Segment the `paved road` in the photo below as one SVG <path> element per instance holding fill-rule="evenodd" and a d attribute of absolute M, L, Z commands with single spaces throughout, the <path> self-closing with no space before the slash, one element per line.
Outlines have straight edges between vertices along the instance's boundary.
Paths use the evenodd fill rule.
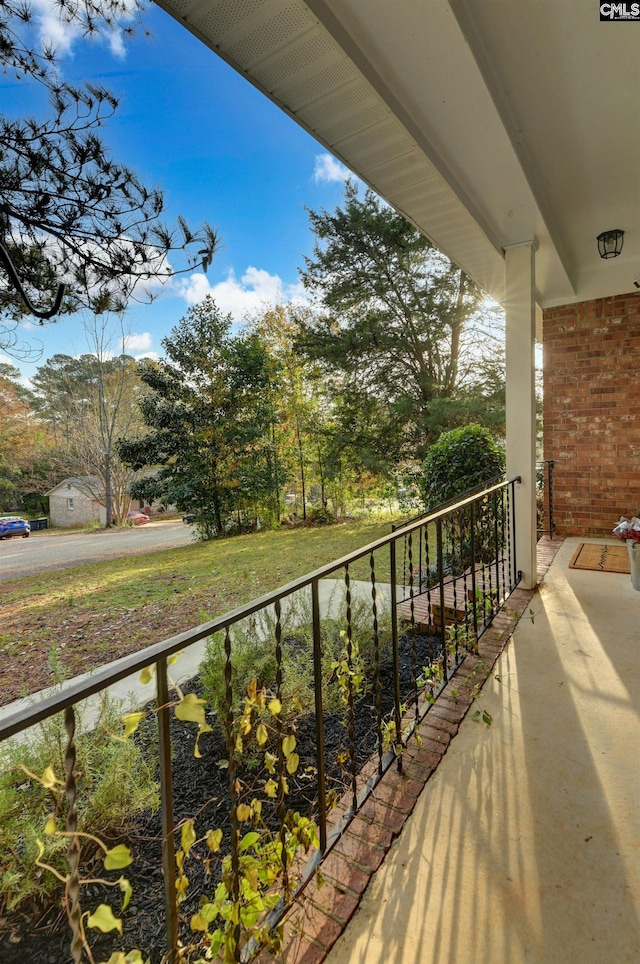
<path fill-rule="evenodd" d="M 49 530 L 33 531 L 28 539 L 18 538 L 0 541 L 0 582 L 57 569 L 65 568 L 110 558 L 191 544 L 194 539 L 193 529 L 179 521 L 166 521 L 162 520 L 149 523 L 140 527 L 67 534 Z"/>

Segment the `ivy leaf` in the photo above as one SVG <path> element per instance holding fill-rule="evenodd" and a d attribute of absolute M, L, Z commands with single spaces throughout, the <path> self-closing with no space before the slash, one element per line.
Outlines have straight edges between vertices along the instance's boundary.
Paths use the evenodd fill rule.
<path fill-rule="evenodd" d="M 102 962 L 102 964 L 145 964 L 140 950 L 134 949 L 126 954 L 121 951 L 117 951 L 113 952 L 108 962 Z"/>
<path fill-rule="evenodd" d="M 122 935 L 122 921 L 114 917 L 112 910 L 108 905 L 100 904 L 93 914 L 89 915 L 87 922 L 89 927 L 98 929 L 105 934 L 115 929 Z"/>
<path fill-rule="evenodd" d="M 147 715 L 143 712 L 135 712 L 127 714 L 122 717 L 122 721 L 125 725 L 125 730 L 123 736 L 124 740 L 134 733 L 137 729 L 141 720 Z"/>
<path fill-rule="evenodd" d="M 121 877 L 118 882 L 120 889 L 123 894 L 123 898 L 122 913 L 126 910 L 130 902 L 133 891 L 131 884 L 125 877 Z"/>
<path fill-rule="evenodd" d="M 201 735 L 206 732 L 212 732 L 212 727 L 208 724 L 200 724 L 196 738 L 194 748 L 194 757 L 200 759 L 202 758 L 202 754 L 199 748 L 199 740 Z"/>
<path fill-rule="evenodd" d="M 286 769 L 289 774 L 294 774 L 298 768 L 299 762 L 299 756 L 295 753 L 291 753 L 287 760 Z"/>
<path fill-rule="evenodd" d="M 276 716 L 280 714 L 282 710 L 282 706 L 281 702 L 278 698 L 274 698 L 268 703 L 268 708 L 272 715 Z"/>
<path fill-rule="evenodd" d="M 289 735 L 284 738 L 282 744 L 283 753 L 286 759 L 288 758 L 296 747 L 296 739 L 294 735 Z"/>
<path fill-rule="evenodd" d="M 222 829 L 217 829 L 215 830 L 209 830 L 206 837 L 206 842 L 207 846 L 211 852 L 219 852 L 221 843 L 223 837 L 223 833 Z"/>
<path fill-rule="evenodd" d="M 149 683 L 153 678 L 155 668 L 151 667 L 145 667 L 140 674 L 139 680 L 141 684 L 145 685 Z"/>
<path fill-rule="evenodd" d="M 194 827 L 194 820 L 189 818 L 183 825 L 181 831 L 181 845 L 186 857 L 188 855 L 191 848 L 197 839 Z"/>
<path fill-rule="evenodd" d="M 128 866 L 133 862 L 129 848 L 125 844 L 120 844 L 107 851 L 104 858 L 104 866 L 106 870 L 113 870 L 122 869 Z"/>
<path fill-rule="evenodd" d="M 240 852 L 244 852 L 252 847 L 258 842 L 260 838 L 260 834 L 256 831 L 252 831 L 244 835 L 240 843 Z"/>
<path fill-rule="evenodd" d="M 42 775 L 39 779 L 41 783 L 45 788 L 49 789 L 53 789 L 59 782 L 55 776 L 52 766 L 48 766 L 44 771 Z"/>
<path fill-rule="evenodd" d="M 51 836 L 56 833 L 56 825 L 55 818 L 52 814 L 47 820 L 45 824 L 44 831 L 45 834 Z"/>
<path fill-rule="evenodd" d="M 268 732 L 266 726 L 261 722 L 256 729 L 256 738 L 258 743 L 261 747 L 265 745 L 268 739 Z"/>
<path fill-rule="evenodd" d="M 250 819 L 251 815 L 251 809 L 249 805 L 243 804 L 238 804 L 236 811 L 237 817 L 240 822 Z"/>
<path fill-rule="evenodd" d="M 264 785 L 264 789 L 267 796 L 271 798 L 275 798 L 277 794 L 277 784 L 273 779 L 269 779 Z"/>
<path fill-rule="evenodd" d="M 205 706 L 205 701 L 192 693 L 185 696 L 175 708 L 175 717 L 183 721 L 195 722 L 201 725 L 206 725 L 204 704 Z"/>

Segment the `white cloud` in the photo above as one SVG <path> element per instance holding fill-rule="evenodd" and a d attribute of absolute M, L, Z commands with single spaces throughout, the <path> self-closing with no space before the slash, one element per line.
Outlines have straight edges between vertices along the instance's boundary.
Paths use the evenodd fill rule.
<path fill-rule="evenodd" d="M 306 301 L 304 289 L 300 283 L 285 284 L 278 275 L 273 275 L 265 270 L 249 266 L 239 281 L 231 269 L 226 279 L 212 285 L 203 273 L 195 273 L 177 283 L 177 293 L 191 306 L 201 302 L 207 295 L 211 296 L 223 314 L 230 314 L 234 322 L 239 322 L 266 308 L 291 301 Z"/>
<path fill-rule="evenodd" d="M 140 334 L 129 334 L 124 336 L 123 343 L 123 348 L 125 352 L 134 355 L 148 352 L 151 349 L 153 342 L 152 336 L 148 331 Z"/>
<path fill-rule="evenodd" d="M 58 55 L 72 55 L 74 45 L 83 39 L 83 31 L 79 25 L 67 23 L 60 15 L 60 7 L 59 0 L 34 0 L 36 15 L 37 30 L 42 42 L 53 46 Z M 115 26 L 111 29 L 102 25 L 95 34 L 95 38 L 108 45 L 112 54 L 122 59 L 125 55 L 125 48 L 122 30 Z M 119 16 L 120 23 L 125 24 L 135 19 L 135 5 L 133 0 L 126 0 L 123 11 Z"/>
<path fill-rule="evenodd" d="M 349 170 L 330 154 L 316 155 L 313 176 L 314 183 L 324 183 L 345 182 L 352 176 Z"/>

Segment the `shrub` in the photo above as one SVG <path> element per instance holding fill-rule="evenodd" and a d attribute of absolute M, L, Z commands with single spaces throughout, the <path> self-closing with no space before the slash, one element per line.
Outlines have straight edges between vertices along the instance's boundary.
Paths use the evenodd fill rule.
<path fill-rule="evenodd" d="M 429 450 L 422 466 L 422 474 L 419 480 L 423 500 L 428 510 L 433 511 L 441 504 L 448 501 L 504 472 L 505 466 L 504 452 L 488 430 L 477 424 L 470 424 L 442 434 Z"/>
<path fill-rule="evenodd" d="M 14 911 L 30 900 L 44 906 L 61 895 L 62 885 L 53 874 L 40 870 L 35 863 L 38 853 L 38 839 L 45 844 L 44 860 L 63 874 L 67 874 L 65 855 L 68 843 L 67 838 L 44 835 L 44 824 L 55 803 L 54 795 L 41 784 L 27 775 L 22 767 L 39 776 L 50 766 L 58 778 L 63 779 L 66 736 L 62 716 L 42 722 L 28 742 L 12 741 L 3 746 L 0 758 L 0 853 L 4 854 L 0 867 L 0 911 Z M 92 732 L 76 736 L 76 757 L 78 829 L 104 839 L 118 839 L 132 826 L 137 814 L 159 805 L 158 792 L 153 773 L 135 742 L 115 740 L 109 733 L 122 731 L 121 708 L 113 702 L 104 705 L 102 725 Z M 82 860 L 90 859 L 95 845 L 83 839 Z M 58 812 L 63 821 L 66 814 Z"/>

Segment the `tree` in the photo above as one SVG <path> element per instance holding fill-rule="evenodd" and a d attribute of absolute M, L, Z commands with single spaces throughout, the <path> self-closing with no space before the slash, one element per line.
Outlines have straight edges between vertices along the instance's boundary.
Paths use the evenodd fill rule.
<path fill-rule="evenodd" d="M 0 408 L 2 412 L 2 429 L 0 433 L 0 509 L 16 509 L 26 493 L 36 489 L 52 447 L 52 440 L 43 421 L 34 410 L 34 401 L 32 393 L 19 383 L 20 372 L 12 366 L 0 363 Z"/>
<path fill-rule="evenodd" d="M 119 321 L 114 328 L 107 315 L 86 324 L 86 339 L 91 352 L 76 358 L 58 354 L 37 370 L 33 380 L 33 388 L 41 415 L 50 425 L 59 451 L 66 454 L 66 470 L 81 473 L 94 498 L 106 507 L 106 526 L 125 523 L 131 501 L 131 487 L 138 475 L 118 457 L 116 445 L 118 440 L 138 433 L 143 428 L 138 403 L 143 388 L 134 359 L 125 353 L 126 337 Z"/>
<path fill-rule="evenodd" d="M 476 285 L 401 216 L 388 207 L 368 189 L 361 200 L 356 184 L 348 183 L 343 204 L 333 213 L 308 211 L 315 240 L 313 258 L 306 258 L 301 277 L 306 287 L 316 297 L 324 312 L 303 327 L 297 344 L 307 357 L 321 362 L 326 370 L 339 375 L 347 392 L 345 414 L 365 409 L 376 410 L 376 442 L 367 456 L 396 460 L 404 453 L 421 454 L 441 431 L 438 414 L 460 420 L 471 400 L 481 409 L 482 383 L 475 370 L 496 350 L 493 343 L 483 352 L 479 347 L 478 328 L 489 319 L 488 309 L 482 309 L 483 295 Z M 493 396 L 485 401 L 495 405 Z"/>
<path fill-rule="evenodd" d="M 0 113 L 0 240 L 6 247 L 28 296 L 36 304 L 43 302 L 42 291 L 51 291 L 60 280 L 69 286 L 61 309 L 70 312 L 82 306 L 97 312 L 123 309 L 130 299 L 149 300 L 152 296 L 151 286 L 200 264 L 206 269 L 217 246 L 217 237 L 209 224 L 193 231 L 180 216 L 174 229 L 163 223 L 164 198 L 161 190 L 147 188 L 128 167 L 112 159 L 98 132 L 118 108 L 118 101 L 106 88 L 87 83 L 78 88 L 60 80 L 59 60 L 52 46 L 39 47 L 34 22 L 34 10 L 27 0 L 2 0 L 0 7 L 0 63 L 5 74 L 9 73 L 22 82 L 37 85 L 49 98 L 48 116 L 15 119 Z M 101 31 L 126 35 L 133 31 L 132 19 L 139 19 L 142 4 L 111 0 L 55 0 L 60 23 L 87 36 Z M 12 285 L 0 286 L 0 348 L 20 352 L 16 331 L 18 320 L 28 311 Z"/>
<path fill-rule="evenodd" d="M 140 376 L 151 392 L 140 400 L 147 435 L 119 443 L 118 450 L 123 460 L 138 470 L 153 466 L 156 472 L 142 478 L 133 488 L 134 494 L 149 500 L 158 499 L 195 515 L 195 522 L 203 539 L 223 534 L 229 515 L 272 493 L 275 483 L 269 454 L 272 414 L 269 404 L 269 360 L 264 346 L 255 333 L 232 336 L 230 316 L 223 316 L 209 295 L 190 311 L 161 343 L 168 359 L 140 363 Z"/>

